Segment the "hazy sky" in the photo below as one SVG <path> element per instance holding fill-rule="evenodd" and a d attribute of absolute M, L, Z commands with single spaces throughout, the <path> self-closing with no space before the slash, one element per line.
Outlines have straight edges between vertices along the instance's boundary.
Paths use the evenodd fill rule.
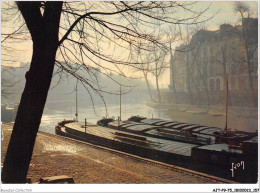
<path fill-rule="evenodd" d="M 233 8 L 234 6 L 234 1 L 200 1 L 197 6 L 196 9 L 198 10 L 206 8 L 210 3 L 211 5 L 208 11 L 203 17 L 209 17 L 212 15 L 217 13 L 217 15 L 210 21 L 206 23 L 205 27 L 209 30 L 214 30 L 218 29 L 221 24 L 225 23 L 234 25 L 235 24 L 239 24 L 241 23 L 239 14 L 234 12 Z M 13 46 L 18 47 L 18 50 L 21 50 L 15 53 L 14 61 L 10 63 L 7 64 L 10 65 L 10 64 L 15 66 L 19 65 L 19 62 L 29 62 L 31 58 L 32 52 L 32 48 L 31 50 L 32 45 L 30 41 L 29 41 L 17 44 L 14 43 Z M 245 1 L 245 3 L 249 6 L 251 11 L 252 11 L 252 16 L 250 17 L 257 17 L 258 13 L 258 2 L 256 1 Z M 165 75 L 161 85 L 163 85 L 163 87 L 167 87 L 169 83 L 169 73 L 165 73 Z M 6 26 L 1 25 L 1 29 L 2 33 L 6 33 L 6 31 L 8 31 Z M 11 22 L 9 27 L 13 26 L 17 26 L 17 24 L 12 23 Z M 7 63 L 3 61 L 1 60 L 2 65 L 6 65 Z M 1 57 L 2 58 L 3 57 L 3 53 L 2 52 Z M 1 5 L 3 6 L 2 2 Z"/>
<path fill-rule="evenodd" d="M 224 23 L 234 24 L 235 23 L 240 24 L 240 16 L 238 13 L 234 13 L 233 6 L 234 8 L 234 1 L 212 1 L 212 6 L 209 8 L 214 12 L 219 12 L 216 17 L 211 20 L 208 24 L 209 28 L 211 28 L 216 29 L 214 28 Z M 251 11 L 252 11 L 252 17 L 257 17 L 258 15 L 258 2 L 256 1 L 245 1 L 245 3 L 249 6 Z M 201 4 L 203 3 L 202 1 Z"/>

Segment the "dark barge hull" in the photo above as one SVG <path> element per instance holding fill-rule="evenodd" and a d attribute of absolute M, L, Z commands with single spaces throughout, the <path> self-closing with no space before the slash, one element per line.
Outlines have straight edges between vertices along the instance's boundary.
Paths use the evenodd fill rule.
<path fill-rule="evenodd" d="M 230 162 L 235 162 L 241 160 L 245 160 L 246 164 L 251 162 L 247 157 L 242 154 L 217 153 L 213 151 L 199 151 L 200 146 L 197 145 L 184 143 L 186 145 L 190 146 L 190 154 L 183 154 L 176 152 L 172 152 L 163 147 L 165 142 L 165 147 L 166 147 L 168 142 L 170 143 L 183 144 L 181 143 L 158 139 L 154 139 L 155 141 L 151 141 L 152 139 L 148 137 L 147 138 L 136 134 L 129 134 L 114 129 L 102 127 L 96 127 L 97 133 L 92 131 L 96 129 L 84 131 L 84 128 L 76 128 L 69 124 L 65 124 L 61 126 L 56 126 L 56 134 L 62 135 L 68 137 L 87 142 L 97 145 L 108 147 L 117 150 L 147 158 L 158 161 L 183 167 L 189 169 L 205 173 L 230 180 L 245 183 L 255 183 L 257 178 L 257 174 L 255 170 L 253 172 L 252 168 L 246 168 L 246 171 L 236 171 L 236 176 L 234 177 L 231 176 L 230 167 Z M 207 158 L 204 160 L 200 158 L 207 156 L 210 159 L 216 155 L 213 154 L 218 154 L 223 157 L 224 155 L 227 164 L 223 164 L 216 162 L 208 162 Z M 152 146 L 157 141 L 162 144 L 162 148 L 154 147 Z M 102 133 L 103 132 L 114 136 L 112 138 Z M 119 132 L 124 135 L 115 135 L 118 131 Z M 147 142 L 149 141 L 153 144 L 152 145 Z"/>
<path fill-rule="evenodd" d="M 83 141 L 92 143 L 93 144 L 108 147 L 117 150 L 136 155 L 154 160 L 159 161 L 170 164 L 174 164 L 182 167 L 189 168 L 190 168 L 190 161 L 191 161 L 189 156 L 180 155 L 168 152 L 165 152 L 157 150 L 152 149 L 147 147 L 147 148 L 139 146 L 137 141 L 136 145 L 128 143 L 125 143 L 121 141 L 112 140 L 107 138 L 96 135 L 91 134 L 76 130 L 71 128 L 65 127 L 65 131 L 61 131 L 63 136 L 71 137 L 72 138 Z"/>

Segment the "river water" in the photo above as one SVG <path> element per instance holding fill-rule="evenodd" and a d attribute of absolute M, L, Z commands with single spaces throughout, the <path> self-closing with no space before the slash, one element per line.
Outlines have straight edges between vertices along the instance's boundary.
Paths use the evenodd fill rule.
<path fill-rule="evenodd" d="M 49 132 L 54 133 L 54 128 L 57 123 L 65 119 L 74 119 L 75 117 L 75 107 L 74 107 L 67 110 L 45 110 L 42 119 L 41 123 L 40 130 Z M 122 116 L 122 120 L 126 120 L 127 119 L 133 115 L 137 115 L 144 116 L 150 118 L 154 117 L 161 118 L 165 118 L 164 116 L 159 113 L 161 112 L 157 110 L 149 107 L 144 104 L 122 104 L 121 111 Z M 79 107 L 78 112 L 78 120 L 80 121 L 84 121 L 86 117 L 88 123 L 95 123 L 103 117 L 106 116 L 106 108 L 103 106 L 95 106 L 94 110 L 93 107 L 85 107 L 83 108 Z M 108 104 L 107 107 L 107 113 L 109 117 L 115 116 L 116 120 L 120 113 L 120 106 L 118 105 L 112 104 Z"/>
<path fill-rule="evenodd" d="M 199 124 L 208 126 L 219 127 L 224 128 L 225 124 L 225 116 L 214 116 L 207 114 L 196 114 L 185 112 L 170 111 L 162 109 L 157 109 L 151 108 L 145 105 L 145 103 L 140 103 L 138 104 L 122 104 L 122 120 L 125 120 L 134 115 L 144 116 L 148 118 L 157 118 L 188 123 Z M 54 128 L 57 123 L 65 119 L 75 119 L 75 107 L 70 108 L 66 108 L 66 110 L 51 110 L 45 109 L 42 119 L 41 123 L 40 130 L 48 132 L 53 133 L 55 132 Z M 232 114 L 228 114 L 228 128 L 254 132 L 258 129 L 258 122 L 257 117 L 239 117 Z M 106 115 L 106 111 L 104 106 L 95 106 L 96 114 L 92 107 L 79 107 L 78 112 L 79 116 L 78 121 L 84 121 L 86 117 L 88 123 L 96 123 L 100 119 Z M 120 115 L 120 106 L 116 104 L 107 104 L 107 111 L 110 117 L 114 116 L 116 118 Z"/>

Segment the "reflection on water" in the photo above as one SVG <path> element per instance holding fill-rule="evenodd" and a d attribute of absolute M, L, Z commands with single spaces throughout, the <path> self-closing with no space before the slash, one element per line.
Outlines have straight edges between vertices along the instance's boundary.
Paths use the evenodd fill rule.
<path fill-rule="evenodd" d="M 189 123 L 199 124 L 203 125 L 219 127 L 224 128 L 225 124 L 225 116 L 214 116 L 207 114 L 197 114 L 185 112 L 171 111 L 160 109 L 154 109 L 149 107 L 144 104 L 122 104 L 122 120 L 126 120 L 133 115 L 137 115 L 144 116 L 148 118 L 152 118 L 152 117 L 182 122 Z M 70 110 L 66 111 L 49 110 L 45 110 L 41 123 L 40 130 L 49 132 L 54 134 L 54 128 L 57 123 L 65 119 L 75 119 L 75 109 L 71 108 Z M 257 130 L 257 118 L 249 117 L 239 117 L 234 114 L 228 113 L 228 128 L 229 128 L 253 132 Z M 88 121 L 86 122 L 95 123 L 104 116 L 106 115 L 106 109 L 102 106 L 95 106 L 96 115 L 92 107 L 86 108 L 79 108 L 79 121 L 84 121 L 85 117 Z M 112 104 L 114 105 L 107 105 L 107 109 L 109 117 L 114 116 L 116 119 L 119 115 L 120 109 L 119 105 Z"/>

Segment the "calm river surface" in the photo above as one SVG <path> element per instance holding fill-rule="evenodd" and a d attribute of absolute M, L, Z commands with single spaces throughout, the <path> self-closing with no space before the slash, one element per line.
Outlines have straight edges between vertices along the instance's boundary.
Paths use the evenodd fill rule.
<path fill-rule="evenodd" d="M 75 117 L 75 107 L 74 107 L 66 111 L 64 110 L 45 110 L 42 119 L 41 123 L 40 130 L 49 132 L 54 133 L 54 129 L 56 124 L 61 121 L 65 119 L 74 119 Z M 164 114 L 163 114 L 158 110 L 149 107 L 144 104 L 122 104 L 122 120 L 126 120 L 127 119 L 133 115 L 137 115 L 144 116 L 148 118 L 152 118 L 152 116 L 158 118 L 164 118 L 165 120 Z M 80 108 L 79 106 L 78 112 L 79 116 L 78 117 L 79 121 L 84 121 L 86 117 L 87 121 L 87 122 L 94 123 L 95 123 L 107 114 L 104 106 L 96 106 L 94 111 L 92 107 L 86 108 Z M 107 110 L 109 117 L 115 116 L 113 117 L 117 118 L 119 116 L 120 108 L 120 106 L 115 104 L 111 105 L 107 104 Z"/>
<path fill-rule="evenodd" d="M 133 115 L 137 115 L 144 116 L 148 118 L 158 118 L 188 123 L 199 124 L 203 125 L 219 127 L 224 128 L 225 124 L 225 116 L 214 116 L 207 114 L 196 114 L 184 112 L 171 111 L 160 109 L 154 109 L 149 107 L 144 104 L 122 104 L 122 120 L 126 120 Z M 75 107 L 70 108 L 66 108 L 69 110 L 51 110 L 45 109 L 42 119 L 41 123 L 40 130 L 48 132 L 53 133 L 55 132 L 54 128 L 57 123 L 65 119 L 75 119 Z M 228 128 L 229 128 L 253 132 L 257 130 L 258 123 L 257 118 L 253 117 L 238 117 L 229 113 Z M 95 123 L 100 119 L 106 115 L 106 112 L 104 106 L 95 106 L 96 115 L 92 107 L 86 108 L 88 107 L 83 108 L 79 107 L 79 121 L 84 121 L 85 117 L 88 121 L 86 122 Z M 119 105 L 111 104 L 112 105 L 107 105 L 108 114 L 111 118 L 113 115 L 116 119 L 119 115 L 120 108 Z"/>

